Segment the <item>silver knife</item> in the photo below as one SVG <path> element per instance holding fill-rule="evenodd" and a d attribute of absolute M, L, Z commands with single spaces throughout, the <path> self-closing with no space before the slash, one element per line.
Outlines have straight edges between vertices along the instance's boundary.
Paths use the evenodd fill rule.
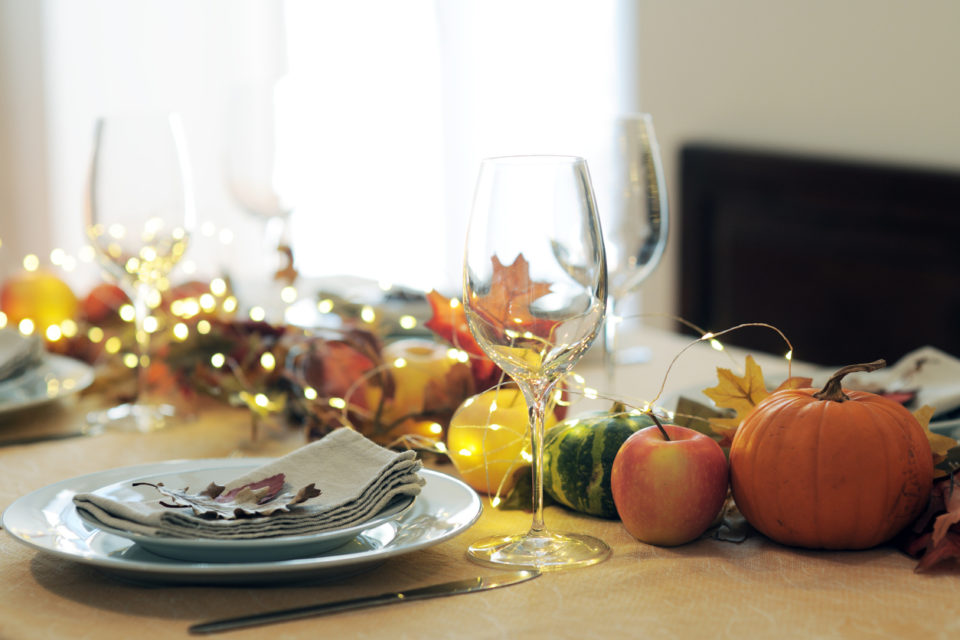
<path fill-rule="evenodd" d="M 334 613 L 401 602 L 482 591 L 520 583 L 540 576 L 540 571 L 530 570 L 513 572 L 492 576 L 482 576 L 403 591 L 391 592 L 378 595 L 262 613 L 201 623 L 191 626 L 188 631 L 195 634 L 206 634 L 229 630 Z"/>

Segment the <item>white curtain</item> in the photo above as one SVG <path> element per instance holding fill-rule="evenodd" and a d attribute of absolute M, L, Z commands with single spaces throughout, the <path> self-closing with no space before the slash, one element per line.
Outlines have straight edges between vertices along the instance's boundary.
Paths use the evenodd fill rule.
<path fill-rule="evenodd" d="M 596 179 L 613 115 L 634 109 L 634 0 L 473 0 L 354 0 L 350 3 L 324 0 L 212 0 L 201 3 L 185 0 L 43 0 L 34 28 L 41 39 L 43 80 L 33 91 L 44 117 L 29 126 L 46 155 L 30 166 L 45 173 L 37 182 L 47 191 L 43 214 L 50 232 L 30 240 L 47 246 L 0 246 L 5 255 L 30 251 L 44 257 L 53 247 L 81 256 L 83 193 L 94 117 L 127 108 L 167 108 L 182 111 L 188 135 L 201 224 L 183 270 L 200 278 L 223 270 L 241 278 L 263 267 L 253 256 L 261 251 L 262 224 L 238 205 L 224 178 L 224 154 L 232 134 L 226 128 L 235 87 L 253 82 L 275 89 L 276 182 L 293 207 L 290 229 L 301 274 L 309 278 L 346 274 L 418 287 L 456 290 L 475 172 L 483 156 L 529 153 L 562 153 L 597 158 Z M 95 280 L 97 272 L 80 268 L 68 278 Z M 9 146 L 0 149 L 0 167 L 12 164 Z M 7 24 L 4 35 L 23 26 Z M 20 0 L 0 0 L 6 9 Z"/>

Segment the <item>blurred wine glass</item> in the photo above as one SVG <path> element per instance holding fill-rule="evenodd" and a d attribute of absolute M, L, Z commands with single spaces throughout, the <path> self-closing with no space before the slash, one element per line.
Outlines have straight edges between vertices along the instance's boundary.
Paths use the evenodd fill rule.
<path fill-rule="evenodd" d="M 650 360 L 649 348 L 638 346 L 617 352 L 617 331 L 631 302 L 630 298 L 659 264 L 667 243 L 669 224 L 668 201 L 659 147 L 655 135 L 653 119 L 650 114 L 642 113 L 619 118 L 616 123 L 615 157 L 609 176 L 609 201 L 602 205 L 600 213 L 603 226 L 609 277 L 608 308 L 603 340 L 603 352 L 608 381 L 612 381 L 613 369 L 617 363 L 638 363 Z"/>
<path fill-rule="evenodd" d="M 528 533 L 497 536 L 474 542 L 467 551 L 472 559 L 483 564 L 548 570 L 593 564 L 606 558 L 611 551 L 601 540 L 578 534 L 555 534 L 546 529 L 543 517 L 543 438 L 546 404 L 558 381 L 571 370 L 599 335 L 605 313 L 607 281 L 603 241 L 586 162 L 580 158 L 556 156 L 528 156 L 488 159 L 482 163 L 475 194 L 464 259 L 463 292 L 465 311 L 471 332 L 486 355 L 506 372 L 521 388 L 529 410 L 533 480 L 533 523 Z"/>
<path fill-rule="evenodd" d="M 162 292 L 169 288 L 169 273 L 185 253 L 194 221 L 193 199 L 182 122 L 177 114 L 137 114 L 103 118 L 96 123 L 86 209 L 86 232 L 100 263 L 132 300 L 135 312 L 136 352 L 132 363 L 138 371 L 137 394 L 132 402 L 88 415 L 91 431 L 106 428 L 147 431 L 161 427 L 176 412 L 166 397 L 151 397 L 147 373 L 150 362 L 150 336 L 157 328 L 157 319 L 150 312 L 160 305 Z"/>
<path fill-rule="evenodd" d="M 281 176 L 283 168 L 277 129 L 277 82 L 264 80 L 235 87 L 232 91 L 225 118 L 224 171 L 230 194 L 239 207 L 259 221 L 262 265 L 256 282 L 251 282 L 257 290 L 247 292 L 248 303 L 254 303 L 276 313 L 282 287 L 293 283 L 297 274 L 294 268 L 292 247 L 288 235 L 288 223 L 293 207 Z"/>

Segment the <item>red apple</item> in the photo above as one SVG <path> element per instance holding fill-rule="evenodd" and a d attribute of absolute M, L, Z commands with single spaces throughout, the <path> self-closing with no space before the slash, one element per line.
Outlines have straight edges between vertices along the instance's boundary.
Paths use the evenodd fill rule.
<path fill-rule="evenodd" d="M 713 522 L 721 509 L 727 493 L 728 479 L 728 463 L 720 446 L 708 436 L 691 429 L 674 425 L 664 425 L 645 428 L 631 435 L 618 450 L 611 472 L 611 485 L 614 502 L 622 522 L 630 534 L 642 542 L 662 546 L 680 545 L 698 538 Z"/>
<path fill-rule="evenodd" d="M 117 285 L 109 283 L 101 283 L 94 287 L 81 303 L 81 307 L 88 320 L 93 323 L 102 323 L 112 318 L 119 317 L 118 312 L 121 306 L 130 303 L 128 295 Z"/>

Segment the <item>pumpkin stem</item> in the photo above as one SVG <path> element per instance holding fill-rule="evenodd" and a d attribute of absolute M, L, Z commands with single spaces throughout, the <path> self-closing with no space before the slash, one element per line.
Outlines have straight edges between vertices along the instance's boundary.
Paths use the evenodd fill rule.
<path fill-rule="evenodd" d="M 661 434 L 666 441 L 671 441 L 671 439 L 666 431 L 663 426 L 661 422 L 652 411 L 646 412 L 655 423 Z"/>
<path fill-rule="evenodd" d="M 852 365 L 839 369 L 827 382 L 822 389 L 812 396 L 820 400 L 842 402 L 850 399 L 843 391 L 841 385 L 842 378 L 851 373 L 858 372 L 868 372 L 876 370 L 886 366 L 885 360 L 881 359 L 869 363 Z"/>

